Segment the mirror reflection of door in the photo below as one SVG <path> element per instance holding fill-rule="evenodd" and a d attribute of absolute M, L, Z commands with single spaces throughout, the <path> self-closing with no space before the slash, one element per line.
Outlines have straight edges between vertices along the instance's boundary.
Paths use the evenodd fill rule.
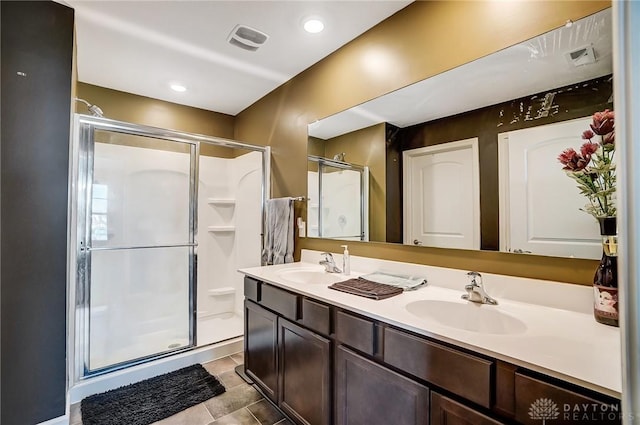
<path fill-rule="evenodd" d="M 479 161 L 478 138 L 469 139 L 410 150 L 403 152 L 404 198 L 403 206 L 404 230 L 404 244 L 451 248 L 472 249 L 480 249 Z"/>
<path fill-rule="evenodd" d="M 591 117 L 567 121 L 499 134 L 500 194 L 501 251 L 570 257 L 599 259 L 602 253 L 598 223 L 592 216 L 580 210 L 588 201 L 580 193 L 574 181 L 566 176 L 557 158 L 562 151 L 570 147 L 580 150 L 582 132 L 590 127 Z"/>

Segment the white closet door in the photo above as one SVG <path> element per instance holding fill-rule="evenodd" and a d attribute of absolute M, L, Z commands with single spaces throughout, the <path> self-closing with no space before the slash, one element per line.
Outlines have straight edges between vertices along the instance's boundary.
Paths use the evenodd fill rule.
<path fill-rule="evenodd" d="M 479 178 L 478 155 L 478 138 L 460 141 L 406 151 L 403 153 L 404 189 L 403 213 L 404 217 L 404 243 L 438 247 L 476 249 L 480 248 Z"/>
<path fill-rule="evenodd" d="M 512 252 L 529 252 L 533 254 L 598 259 L 602 254 L 598 223 L 592 216 L 580 210 L 589 202 L 577 189 L 575 181 L 567 176 L 556 158 L 565 148 L 572 147 L 577 150 L 585 142 L 581 138 L 582 133 L 589 128 L 590 117 L 499 134 L 500 196 L 501 250 Z"/>

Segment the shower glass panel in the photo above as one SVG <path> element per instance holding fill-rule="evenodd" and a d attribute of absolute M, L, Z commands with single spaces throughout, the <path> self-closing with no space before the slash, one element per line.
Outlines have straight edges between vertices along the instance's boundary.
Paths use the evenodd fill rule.
<path fill-rule="evenodd" d="M 106 226 L 106 239 L 92 237 L 93 247 L 102 246 L 130 246 L 164 244 L 180 244 L 188 242 L 190 227 L 190 189 L 191 145 L 132 135 L 95 130 L 92 206 L 92 219 L 98 231 L 105 232 L 97 226 Z M 106 216 L 103 210 L 108 212 L 110 223 L 102 223 Z"/>
<path fill-rule="evenodd" d="M 243 331 L 243 276 L 236 270 L 260 265 L 264 220 L 264 203 L 269 194 L 270 148 L 254 146 L 230 140 L 76 114 L 71 158 L 73 190 L 71 200 L 70 270 L 77 271 L 71 276 L 69 330 L 73 337 L 71 382 L 75 382 L 212 344 L 236 344 Z"/>
<path fill-rule="evenodd" d="M 90 350 L 89 367 L 90 371 L 168 351 L 173 348 L 184 347 L 189 345 L 189 248 L 181 247 L 150 249 L 126 249 L 95 251 L 91 254 L 90 338 L 89 343 Z"/>
<path fill-rule="evenodd" d="M 368 168 L 320 157 L 309 156 L 308 193 L 311 200 L 308 208 L 309 236 L 350 240 L 368 240 Z"/>
<path fill-rule="evenodd" d="M 79 265 L 82 277 L 79 281 L 77 298 L 84 306 L 85 322 L 84 376 L 90 375 L 195 345 L 195 335 L 193 295 L 195 288 L 195 272 L 196 178 L 197 143 L 171 141 L 144 135 L 128 133 L 129 129 L 95 123 L 81 125 L 80 189 L 84 188 L 84 208 L 79 217 L 78 234 L 80 255 Z"/>

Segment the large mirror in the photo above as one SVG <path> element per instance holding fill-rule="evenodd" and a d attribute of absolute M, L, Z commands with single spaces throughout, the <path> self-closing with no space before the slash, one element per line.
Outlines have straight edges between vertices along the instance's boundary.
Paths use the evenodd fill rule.
<path fill-rule="evenodd" d="M 565 149 L 582 145 L 582 132 L 588 129 L 592 113 L 613 108 L 611 9 L 598 13 L 490 55 L 315 122 L 309 125 L 308 151 L 310 156 L 368 168 L 368 236 L 370 241 L 453 248 L 495 250 L 518 253 L 586 258 L 596 258 L 602 253 L 597 221 L 580 209 L 586 202 L 571 179 L 566 177 L 556 157 Z M 318 205 L 328 193 L 309 186 L 310 203 Z M 317 209 L 308 208 L 308 220 L 313 222 Z M 347 238 L 346 234 L 316 235 L 309 236 Z M 317 173 L 317 166 L 310 162 L 309 171 Z M 324 220 L 335 220 L 329 210 Z"/>

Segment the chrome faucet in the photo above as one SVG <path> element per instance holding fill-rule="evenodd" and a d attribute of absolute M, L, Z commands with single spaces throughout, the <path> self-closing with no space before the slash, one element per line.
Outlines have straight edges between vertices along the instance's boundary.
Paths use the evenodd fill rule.
<path fill-rule="evenodd" d="M 484 288 L 482 281 L 482 277 L 480 273 L 473 271 L 466 274 L 472 282 L 464 287 L 468 294 L 462 294 L 461 298 L 472 302 L 484 304 L 497 305 L 499 302 L 487 294 Z"/>
<path fill-rule="evenodd" d="M 336 265 L 333 257 L 331 253 L 327 252 L 322 252 L 324 253 L 320 254 L 324 256 L 324 260 L 323 260 L 318 263 L 322 265 L 325 267 L 325 271 L 329 273 L 341 273 L 341 271 Z"/>

